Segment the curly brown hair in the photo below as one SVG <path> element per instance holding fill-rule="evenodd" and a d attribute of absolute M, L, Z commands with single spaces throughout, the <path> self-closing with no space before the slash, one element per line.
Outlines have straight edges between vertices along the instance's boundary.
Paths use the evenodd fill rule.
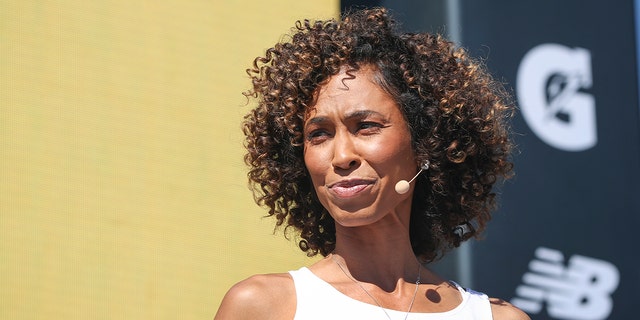
<path fill-rule="evenodd" d="M 243 94 L 258 101 L 258 105 L 246 115 L 243 124 L 247 151 L 245 161 L 250 167 L 248 175 L 257 204 L 269 208 L 268 215 L 277 218 L 276 226 L 296 229 L 299 233 L 299 247 L 310 256 L 318 254 L 325 256 L 335 248 L 335 222 L 318 200 L 303 159 L 303 127 L 305 111 L 312 107 L 317 89 L 345 66 L 352 71 L 371 65 L 377 73 L 376 81 L 399 105 L 410 128 L 413 148 L 418 161 L 428 160 L 431 167 L 416 180 L 412 203 L 410 237 L 414 253 L 427 261 L 434 261 L 463 241 L 479 235 L 485 227 L 495 206 L 494 183 L 511 175 L 512 167 L 509 157 L 512 145 L 509 135 L 508 121 L 513 110 L 503 86 L 492 78 L 481 63 L 469 57 L 466 52 L 440 36 L 424 33 L 400 33 L 384 8 L 377 8 L 348 13 L 339 20 L 313 21 L 297 21 L 289 39 L 267 50 L 265 56 L 256 58 L 248 72 L 254 87 Z"/>

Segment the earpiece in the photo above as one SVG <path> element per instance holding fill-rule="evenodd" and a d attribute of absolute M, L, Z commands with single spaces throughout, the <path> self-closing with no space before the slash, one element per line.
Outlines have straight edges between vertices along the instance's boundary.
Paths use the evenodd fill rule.
<path fill-rule="evenodd" d="M 414 181 L 420 173 L 424 170 L 428 170 L 430 162 L 427 160 L 425 160 L 419 171 L 417 173 L 410 181 L 402 180 L 396 183 L 395 187 L 395 191 L 399 194 L 404 194 L 408 192 L 410 188 L 410 183 Z"/>

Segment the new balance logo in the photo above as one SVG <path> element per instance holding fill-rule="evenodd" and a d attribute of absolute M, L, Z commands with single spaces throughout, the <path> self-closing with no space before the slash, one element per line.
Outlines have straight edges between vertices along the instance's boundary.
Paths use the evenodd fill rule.
<path fill-rule="evenodd" d="M 565 268 L 563 253 L 557 250 L 541 247 L 535 250 L 535 259 L 530 262 L 528 271 L 523 277 L 523 284 L 516 288 L 516 297 L 511 300 L 512 304 L 531 314 L 537 314 L 541 312 L 546 303 L 546 311 L 549 316 L 556 319 L 591 320 L 605 319 L 610 315 L 613 305 L 611 295 L 617 288 L 619 281 L 619 271 L 614 265 L 606 261 L 579 255 L 574 255 L 570 257 Z"/>

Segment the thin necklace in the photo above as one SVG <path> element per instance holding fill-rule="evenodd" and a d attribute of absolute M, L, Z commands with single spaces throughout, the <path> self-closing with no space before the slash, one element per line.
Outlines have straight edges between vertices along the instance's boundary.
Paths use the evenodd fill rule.
<path fill-rule="evenodd" d="M 380 304 L 376 298 L 365 289 L 360 282 L 351 276 L 335 258 L 333 254 L 331 256 L 332 259 L 337 265 L 343 273 L 357 285 L 375 302 L 377 306 L 381 308 L 384 313 L 389 320 L 393 320 L 389 315 L 384 307 Z M 406 320 L 412 309 L 419 287 L 421 279 L 421 272 L 420 263 L 418 263 L 418 273 L 415 290 L 407 311 L 405 315 L 404 320 Z"/>

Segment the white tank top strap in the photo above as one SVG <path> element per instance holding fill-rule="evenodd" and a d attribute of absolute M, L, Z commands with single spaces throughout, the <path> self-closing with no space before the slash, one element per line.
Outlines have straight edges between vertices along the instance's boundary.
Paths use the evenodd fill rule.
<path fill-rule="evenodd" d="M 491 306 L 489 298 L 486 294 L 467 288 L 463 287 L 454 281 L 448 280 L 461 292 L 463 299 L 463 304 L 467 304 L 470 313 L 474 315 L 474 319 L 493 320 Z"/>

